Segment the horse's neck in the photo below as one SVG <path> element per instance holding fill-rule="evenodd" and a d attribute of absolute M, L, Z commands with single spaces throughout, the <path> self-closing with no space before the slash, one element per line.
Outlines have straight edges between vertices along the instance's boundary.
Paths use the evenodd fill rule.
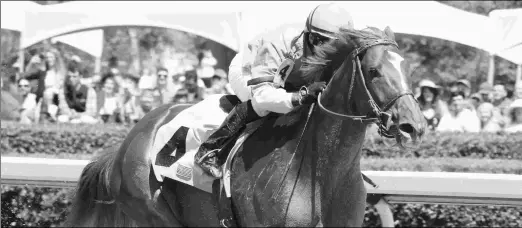
<path fill-rule="evenodd" d="M 356 121 L 348 120 L 343 120 L 329 116 L 327 113 L 321 110 L 316 110 L 313 126 L 316 145 L 315 152 L 318 153 L 319 162 L 318 163 L 319 171 L 324 174 L 333 176 L 341 175 L 339 176 L 348 175 L 351 170 L 359 168 L 360 152 L 364 139 L 366 131 L 366 125 Z"/>
<path fill-rule="evenodd" d="M 317 176 L 316 184 L 319 184 L 321 190 L 320 205 L 323 223 L 327 226 L 341 226 L 349 222 L 342 216 L 338 216 L 338 212 L 345 213 L 351 212 L 350 206 L 345 201 L 348 199 L 360 198 L 362 181 L 360 170 L 361 147 L 364 141 L 366 130 L 366 125 L 360 122 L 331 116 L 317 106 L 313 119 L 312 132 L 314 136 L 315 147 L 313 153 L 317 153 L 316 167 L 317 172 L 315 176 Z M 321 101 L 325 108 L 335 112 L 354 115 L 360 114 L 348 100 L 346 90 L 342 88 L 343 82 L 336 82 L 325 91 Z M 353 93 L 351 99 L 360 99 L 360 97 Z"/>

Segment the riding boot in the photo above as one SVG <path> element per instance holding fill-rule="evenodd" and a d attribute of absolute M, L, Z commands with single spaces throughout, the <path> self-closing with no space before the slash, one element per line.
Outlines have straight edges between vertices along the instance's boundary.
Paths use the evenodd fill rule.
<path fill-rule="evenodd" d="M 238 104 L 232 109 L 222 124 L 200 147 L 195 156 L 195 161 L 204 171 L 217 178 L 222 178 L 222 173 L 221 166 L 223 162 L 218 159 L 221 158 L 226 157 L 222 149 L 224 143 L 242 129 L 248 123 L 261 118 L 253 109 L 251 101 L 249 101 Z"/>

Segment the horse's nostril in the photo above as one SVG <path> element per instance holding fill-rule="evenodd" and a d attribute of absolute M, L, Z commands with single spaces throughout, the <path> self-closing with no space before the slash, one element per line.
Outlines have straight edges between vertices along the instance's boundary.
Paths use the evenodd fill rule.
<path fill-rule="evenodd" d="M 415 129 L 414 128 L 411 124 L 400 124 L 399 126 L 399 130 L 409 134 L 414 133 Z"/>

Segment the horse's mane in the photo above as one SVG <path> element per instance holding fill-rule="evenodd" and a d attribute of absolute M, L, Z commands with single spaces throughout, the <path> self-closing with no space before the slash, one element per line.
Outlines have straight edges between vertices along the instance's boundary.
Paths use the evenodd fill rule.
<path fill-rule="evenodd" d="M 327 67 L 333 67 L 343 63 L 348 56 L 348 54 L 356 48 L 366 43 L 379 39 L 389 38 L 384 31 L 374 27 L 369 27 L 362 30 L 342 29 L 335 35 L 337 39 L 334 39 L 314 49 L 315 54 L 308 57 L 303 61 L 302 74 L 303 79 L 308 82 L 319 81 L 328 81 L 330 78 L 324 78 L 323 74 Z"/>

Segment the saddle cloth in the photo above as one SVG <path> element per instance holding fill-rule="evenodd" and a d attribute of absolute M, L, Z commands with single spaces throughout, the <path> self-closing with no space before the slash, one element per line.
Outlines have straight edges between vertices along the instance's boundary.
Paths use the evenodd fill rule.
<path fill-rule="evenodd" d="M 160 127 L 157 132 L 154 141 L 152 149 L 149 154 L 149 156 L 156 179 L 160 182 L 166 177 L 189 185 L 210 193 L 212 193 L 212 184 L 215 178 L 205 173 L 199 166 L 195 164 L 194 157 L 200 146 L 224 121 L 228 114 L 220 108 L 220 98 L 224 95 L 213 95 L 200 102 L 182 111 L 171 121 Z M 241 133 L 233 148 L 237 150 L 239 146 L 260 124 L 261 119 L 252 123 L 247 125 L 247 130 Z M 236 153 L 231 151 L 227 160 Z"/>

